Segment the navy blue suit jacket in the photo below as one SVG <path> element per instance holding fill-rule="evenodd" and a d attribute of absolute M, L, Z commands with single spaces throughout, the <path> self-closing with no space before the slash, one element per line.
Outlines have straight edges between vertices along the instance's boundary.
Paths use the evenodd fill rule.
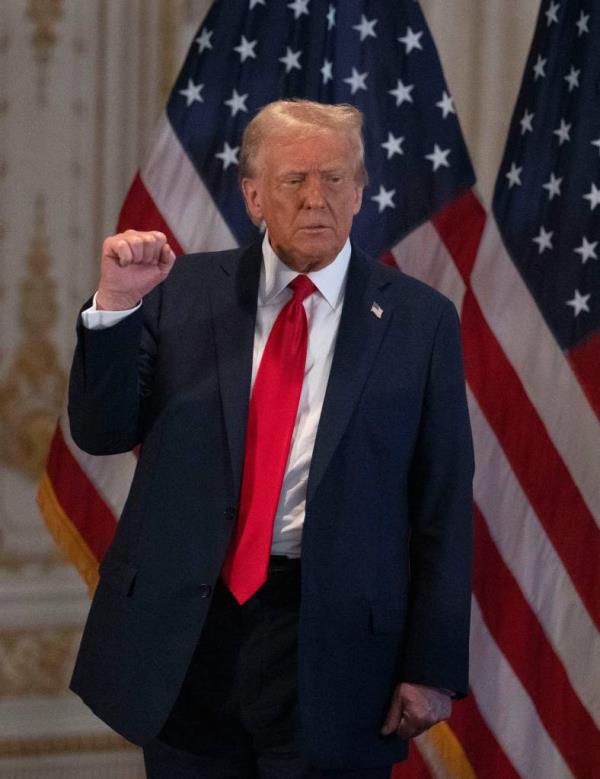
<path fill-rule="evenodd" d="M 391 764 L 406 756 L 406 743 L 379 734 L 395 684 L 406 681 L 466 692 L 470 587 L 472 450 L 460 354 L 458 321 L 453 305 L 436 291 L 353 250 L 335 352 L 310 468 L 302 546 L 302 595 L 299 632 L 299 690 L 303 740 L 308 758 L 321 767 L 339 768 Z M 105 556 L 71 686 L 102 719 L 133 742 L 144 744 L 158 733 L 175 700 L 200 633 L 235 521 L 240 485 L 250 381 L 261 250 L 253 248 L 181 257 L 166 281 L 146 298 L 141 309 L 110 329 L 90 332 L 81 326 L 71 377 L 69 411 L 73 438 L 85 451 L 100 455 L 122 452 L 141 444 L 138 467 L 114 541 Z M 380 318 L 371 311 L 374 302 L 384 311 Z"/>

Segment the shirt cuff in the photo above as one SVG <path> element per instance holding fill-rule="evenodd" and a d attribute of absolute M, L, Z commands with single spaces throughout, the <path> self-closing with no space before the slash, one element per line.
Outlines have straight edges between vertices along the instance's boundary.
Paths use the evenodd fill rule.
<path fill-rule="evenodd" d="M 81 313 L 82 322 L 86 329 L 96 330 L 105 329 L 115 325 L 140 308 L 142 304 L 141 301 L 133 308 L 125 310 L 116 311 L 98 310 L 96 306 L 97 291 L 94 295 L 92 305 Z"/>

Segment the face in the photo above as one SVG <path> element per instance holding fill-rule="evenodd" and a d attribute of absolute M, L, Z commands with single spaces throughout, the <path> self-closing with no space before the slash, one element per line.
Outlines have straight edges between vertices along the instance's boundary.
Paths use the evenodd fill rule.
<path fill-rule="evenodd" d="M 304 272 L 320 269 L 334 260 L 348 238 L 354 215 L 361 209 L 362 187 L 357 181 L 357 160 L 355 147 L 346 135 L 332 130 L 325 130 L 311 136 L 288 135 L 283 138 L 267 139 L 258 153 L 256 176 L 242 180 L 242 188 L 248 210 L 253 219 L 258 223 L 264 220 L 268 228 L 271 245 L 280 259 L 293 269 Z"/>

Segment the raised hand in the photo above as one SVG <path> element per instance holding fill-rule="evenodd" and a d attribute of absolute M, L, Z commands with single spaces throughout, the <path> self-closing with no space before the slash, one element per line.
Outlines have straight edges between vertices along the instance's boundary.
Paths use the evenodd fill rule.
<path fill-rule="evenodd" d="M 175 255 L 168 244 L 166 237 L 162 232 L 128 230 L 105 239 L 102 249 L 100 281 L 96 298 L 97 309 L 110 310 L 124 310 L 135 307 L 142 297 L 167 278 L 175 262 Z"/>

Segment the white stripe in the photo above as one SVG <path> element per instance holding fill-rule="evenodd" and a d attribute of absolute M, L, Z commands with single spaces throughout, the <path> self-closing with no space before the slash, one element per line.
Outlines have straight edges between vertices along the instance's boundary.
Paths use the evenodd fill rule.
<path fill-rule="evenodd" d="M 435 228 L 429 221 L 417 228 L 390 250 L 401 270 L 406 273 L 417 278 L 434 287 L 452 300 L 460 313 L 465 290 L 465 285 L 450 255 Z"/>
<path fill-rule="evenodd" d="M 132 452 L 100 457 L 87 454 L 77 447 L 70 435 L 68 422 L 65 415 L 62 415 L 59 422 L 61 431 L 67 447 L 97 491 L 117 519 L 119 518 L 125 503 L 130 487 L 137 461 L 136 457 Z"/>
<path fill-rule="evenodd" d="M 474 483 L 474 498 L 484 515 L 496 547 L 519 584 L 521 591 L 538 618 L 550 643 L 561 660 L 573 689 L 598 726 L 600 726 L 600 687 L 590 683 L 590 679 L 600 679 L 600 636 L 537 516 L 531 507 L 501 448 L 472 393 L 468 391 L 469 408 L 474 437 L 476 468 Z"/>
<path fill-rule="evenodd" d="M 590 510 L 600 526 L 600 490 L 597 485 L 600 471 L 600 424 L 568 362 L 549 329 L 514 264 L 505 250 L 495 221 L 490 218 L 487 222 L 471 279 L 473 289 L 485 317 L 508 358 L 519 375 L 525 390 L 535 407 Z"/>
<path fill-rule="evenodd" d="M 521 776 L 530 779 L 567 779 L 573 776 L 539 718 L 534 705 L 526 691 L 514 673 L 485 625 L 477 600 L 473 597 L 471 624 L 471 688 L 481 713 L 507 757 Z"/>
<path fill-rule="evenodd" d="M 238 244 L 174 132 L 167 117 L 163 116 L 158 123 L 150 146 L 151 152 L 140 172 L 141 179 L 153 200 L 185 252 L 216 251 L 235 248 Z"/>

